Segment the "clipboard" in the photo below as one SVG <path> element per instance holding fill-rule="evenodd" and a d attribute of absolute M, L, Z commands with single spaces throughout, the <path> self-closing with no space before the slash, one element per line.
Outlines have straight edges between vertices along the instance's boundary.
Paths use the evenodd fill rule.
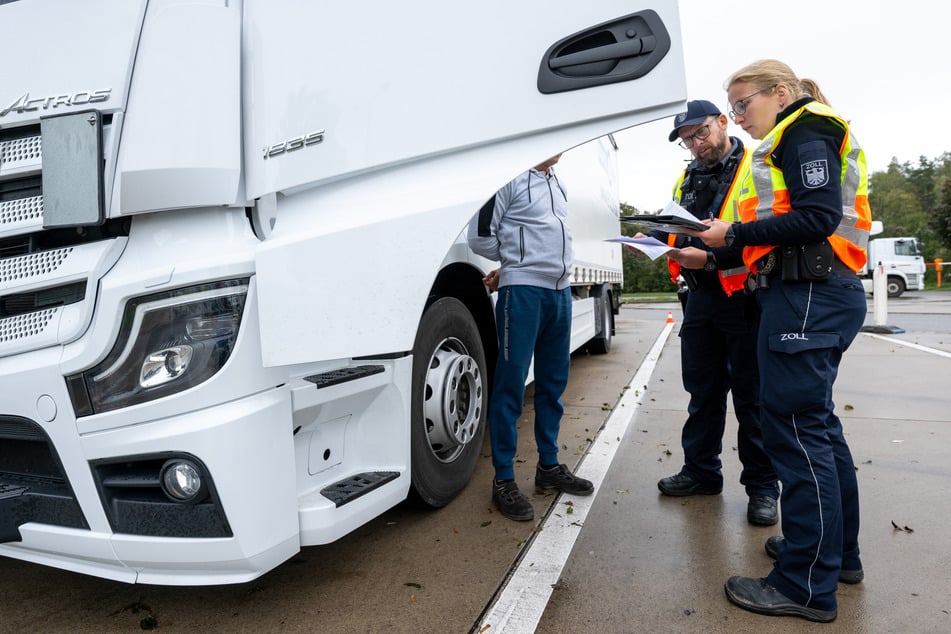
<path fill-rule="evenodd" d="M 674 201 L 669 201 L 660 214 L 641 214 L 620 217 L 621 221 L 644 226 L 660 227 L 670 233 L 683 233 L 682 229 L 689 229 L 697 231 L 705 231 L 710 228 Z"/>
<path fill-rule="evenodd" d="M 669 230 L 680 228 L 685 228 L 700 231 L 708 230 L 709 226 L 696 219 L 689 219 L 667 214 L 640 214 L 636 215 L 619 217 L 621 221 L 644 226 L 657 227 L 663 228 Z"/>

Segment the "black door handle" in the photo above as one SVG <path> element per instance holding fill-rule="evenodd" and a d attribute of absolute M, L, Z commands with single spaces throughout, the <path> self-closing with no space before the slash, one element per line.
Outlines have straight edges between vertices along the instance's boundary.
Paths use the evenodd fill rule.
<path fill-rule="evenodd" d="M 561 70 L 565 72 L 570 72 L 571 68 L 593 62 L 608 61 L 616 61 L 620 59 L 650 53 L 655 49 L 656 39 L 653 35 L 642 38 L 636 38 L 630 41 L 600 46 L 579 52 L 566 54 L 549 60 L 549 68 L 553 70 Z"/>
<path fill-rule="evenodd" d="M 548 49 L 543 58 L 539 70 L 537 84 L 538 90 L 544 94 L 549 94 L 632 80 L 643 76 L 656 66 L 670 49 L 670 36 L 659 16 L 652 10 L 645 10 L 592 27 L 561 40 Z"/>

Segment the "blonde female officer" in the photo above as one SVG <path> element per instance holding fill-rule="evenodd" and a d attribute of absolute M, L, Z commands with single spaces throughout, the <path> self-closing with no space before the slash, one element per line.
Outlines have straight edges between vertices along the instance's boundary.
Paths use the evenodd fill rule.
<path fill-rule="evenodd" d="M 737 195 L 742 224 L 712 220 L 710 230 L 695 234 L 710 246 L 737 244 L 744 247 L 744 261 L 755 276 L 756 296 L 762 312 L 757 348 L 760 371 L 761 416 L 764 445 L 782 484 L 781 503 L 783 536 L 768 539 L 767 550 L 778 559 L 766 578 L 732 577 L 724 585 L 728 598 L 740 607 L 760 614 L 799 617 L 818 622 L 830 622 L 837 617 L 836 587 L 839 580 L 857 584 L 863 576 L 858 544 L 859 507 L 857 482 L 852 457 L 831 399 L 840 359 L 862 326 L 867 310 L 864 290 L 855 273 L 863 265 L 871 218 L 867 198 L 868 176 L 864 155 L 846 120 L 829 107 L 814 81 L 798 79 L 786 63 L 762 59 L 735 72 L 725 82 L 733 120 L 754 138 L 761 140 Z"/>

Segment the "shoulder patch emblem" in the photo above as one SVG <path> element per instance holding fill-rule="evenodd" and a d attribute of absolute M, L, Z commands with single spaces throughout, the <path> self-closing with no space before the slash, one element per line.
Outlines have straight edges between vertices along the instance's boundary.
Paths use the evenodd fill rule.
<path fill-rule="evenodd" d="M 823 159 L 805 163 L 801 165 L 803 183 L 808 188 L 818 188 L 827 184 L 829 180 L 829 175 L 827 161 Z"/>

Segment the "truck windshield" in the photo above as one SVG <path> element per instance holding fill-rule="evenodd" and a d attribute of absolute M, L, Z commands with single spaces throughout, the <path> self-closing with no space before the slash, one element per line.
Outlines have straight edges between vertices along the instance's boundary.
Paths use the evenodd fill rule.
<path fill-rule="evenodd" d="M 917 243 L 917 241 L 911 240 L 898 240 L 895 244 L 895 254 L 905 256 L 916 256 L 920 255 Z"/>

